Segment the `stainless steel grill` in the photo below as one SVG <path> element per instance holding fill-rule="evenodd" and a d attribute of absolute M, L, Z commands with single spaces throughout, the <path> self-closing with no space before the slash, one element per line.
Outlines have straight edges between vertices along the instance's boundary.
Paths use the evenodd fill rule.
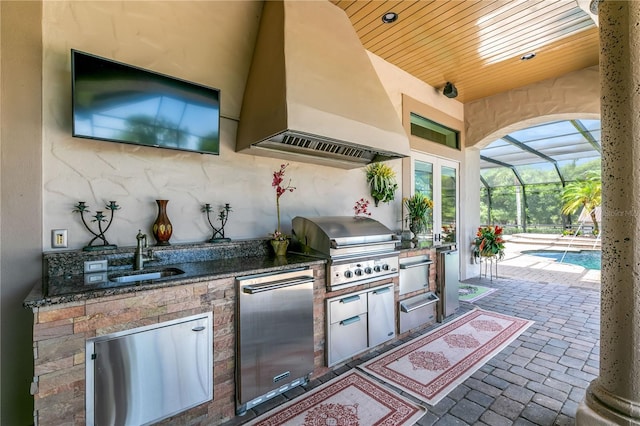
<path fill-rule="evenodd" d="M 396 240 L 395 234 L 380 222 L 370 218 L 346 216 L 327 216 L 323 217 L 295 217 L 292 222 L 292 230 L 304 253 L 322 257 L 328 259 L 327 268 L 327 287 L 329 291 L 333 291 L 398 275 L 399 267 L 398 254 L 395 250 Z"/>

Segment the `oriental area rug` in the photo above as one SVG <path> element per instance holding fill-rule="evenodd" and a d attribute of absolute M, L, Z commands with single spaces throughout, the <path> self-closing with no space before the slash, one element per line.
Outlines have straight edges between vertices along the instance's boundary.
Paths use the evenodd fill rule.
<path fill-rule="evenodd" d="M 496 288 L 491 288 L 478 285 L 460 284 L 458 291 L 459 296 L 459 300 L 472 303 L 496 291 Z"/>
<path fill-rule="evenodd" d="M 480 309 L 475 309 L 427 334 L 406 343 L 362 364 L 358 368 L 421 400 L 430 405 L 434 405 L 459 384 L 465 380 L 490 359 L 511 343 L 534 322 Z"/>
<path fill-rule="evenodd" d="M 295 399 L 260 416 L 247 424 L 254 426 L 324 426 L 328 425 L 345 426 L 366 426 L 383 425 L 388 426 L 413 425 L 426 413 L 426 409 L 402 397 L 385 386 L 355 370 L 350 371 L 303 394 Z"/>

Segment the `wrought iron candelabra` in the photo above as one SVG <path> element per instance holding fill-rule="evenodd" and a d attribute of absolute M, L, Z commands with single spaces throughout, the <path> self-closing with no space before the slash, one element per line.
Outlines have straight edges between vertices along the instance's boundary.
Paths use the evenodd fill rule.
<path fill-rule="evenodd" d="M 97 222 L 97 232 L 93 231 L 86 220 L 84 214 L 90 212 L 85 202 L 78 202 L 73 211 L 75 213 L 80 213 L 80 215 L 82 222 L 86 228 L 94 237 L 83 249 L 85 251 L 116 249 L 117 246 L 109 243 L 104 235 L 111 225 L 114 217 L 114 211 L 120 208 L 115 201 L 109 201 L 109 204 L 104 207 L 110 211 L 110 216 L 108 219 L 103 213 L 103 211 L 96 211 L 91 222 Z M 93 245 L 97 240 L 103 241 L 103 245 Z M 102 228 L 104 223 L 106 223 L 106 227 Z"/>
<path fill-rule="evenodd" d="M 208 203 L 203 206 L 202 212 L 206 212 L 208 222 L 213 231 L 212 237 L 207 241 L 211 243 L 227 242 L 232 240 L 229 238 L 225 238 L 224 233 L 224 226 L 225 226 L 229 216 L 229 212 L 232 211 L 229 203 L 227 203 L 222 207 L 218 213 L 218 218 L 221 223 L 221 228 L 216 228 L 212 222 L 209 214 L 213 211 L 211 204 Z"/>

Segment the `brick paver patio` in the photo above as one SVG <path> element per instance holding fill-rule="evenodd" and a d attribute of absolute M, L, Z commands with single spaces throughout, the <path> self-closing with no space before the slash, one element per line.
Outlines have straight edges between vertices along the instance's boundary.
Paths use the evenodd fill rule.
<path fill-rule="evenodd" d="M 573 288 L 560 284 L 547 284 L 509 279 L 473 280 L 466 281 L 500 289 L 475 303 L 480 308 L 533 320 L 536 322 L 512 344 L 493 358 L 471 377 L 430 410 L 418 425 L 446 425 L 485 424 L 493 426 L 500 425 L 573 425 L 577 406 L 584 396 L 586 387 L 598 374 L 599 352 L 599 292 L 591 289 Z"/>

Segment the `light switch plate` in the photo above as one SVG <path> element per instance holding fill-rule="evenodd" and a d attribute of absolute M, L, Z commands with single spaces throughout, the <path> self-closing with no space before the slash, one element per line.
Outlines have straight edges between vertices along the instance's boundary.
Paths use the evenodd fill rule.
<path fill-rule="evenodd" d="M 51 236 L 51 244 L 52 248 L 66 248 L 68 245 L 68 239 L 67 237 L 68 233 L 67 229 L 53 229 Z"/>

